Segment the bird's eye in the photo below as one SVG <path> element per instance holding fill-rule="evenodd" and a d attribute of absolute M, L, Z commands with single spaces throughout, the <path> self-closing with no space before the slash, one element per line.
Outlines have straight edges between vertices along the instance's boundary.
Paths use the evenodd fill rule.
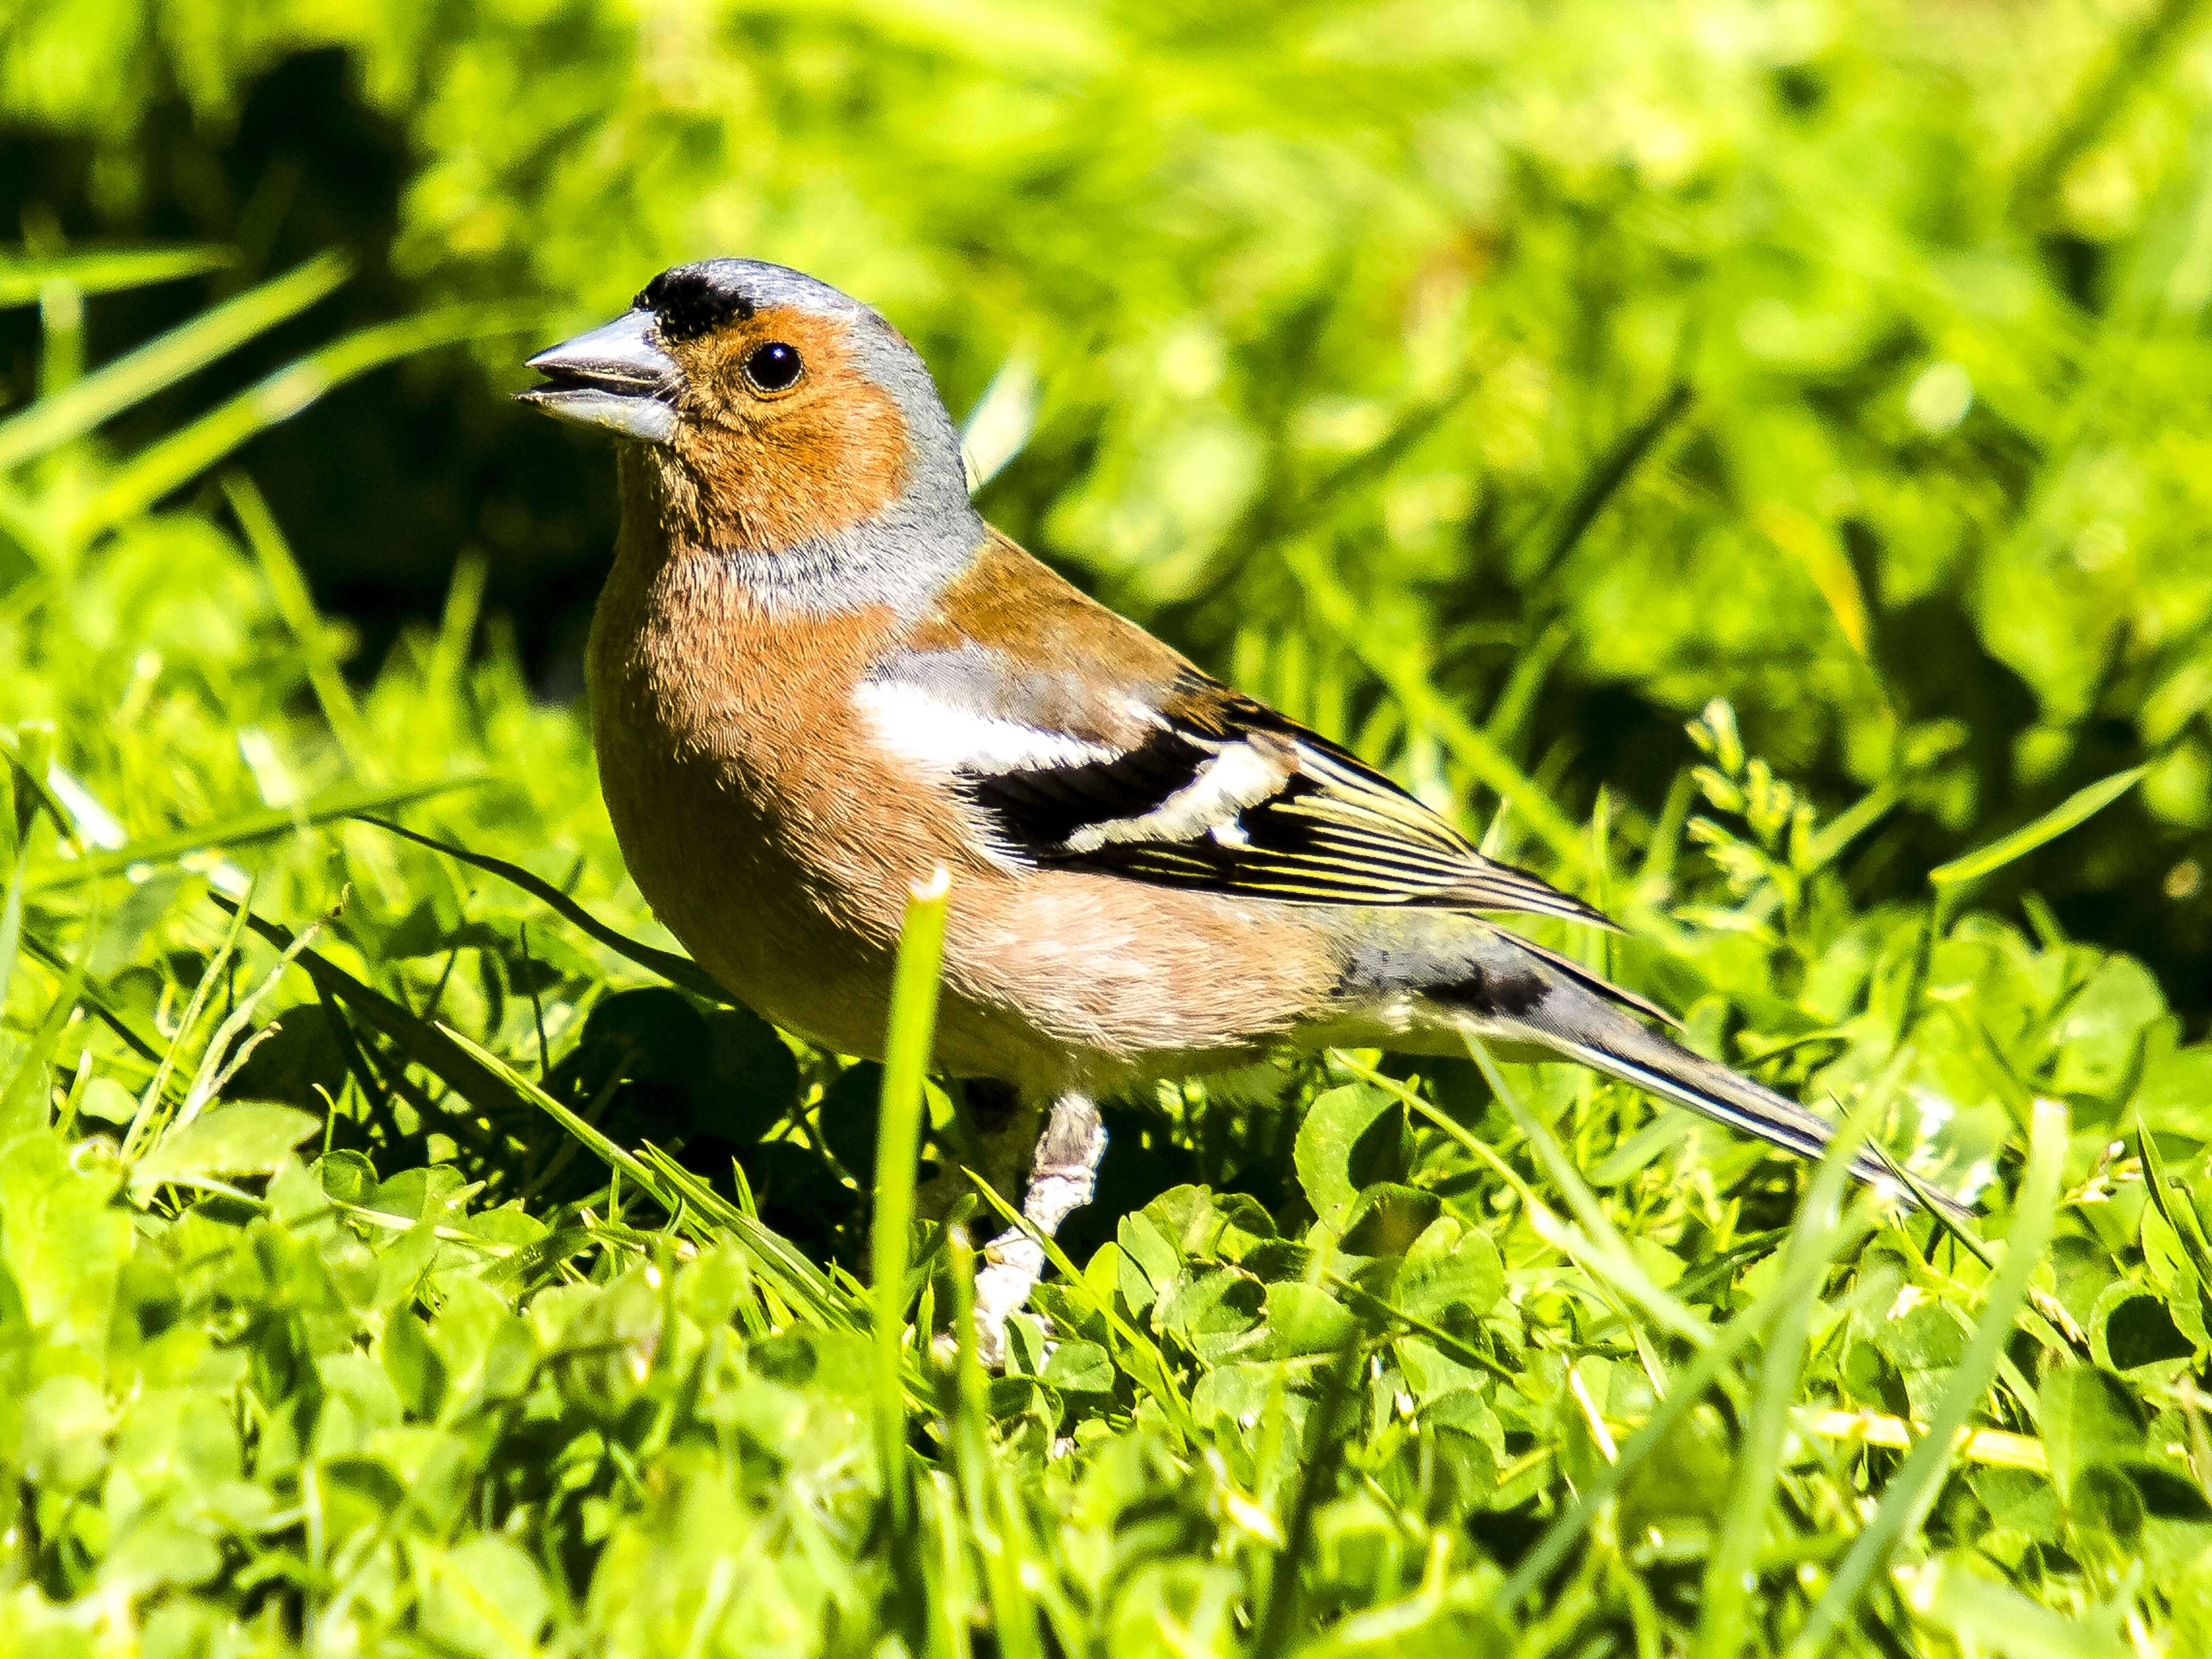
<path fill-rule="evenodd" d="M 756 389 L 764 393 L 776 393 L 788 390 L 799 380 L 804 367 L 799 355 L 793 347 L 781 342 L 771 342 L 756 348 L 744 361 L 744 375 Z"/>

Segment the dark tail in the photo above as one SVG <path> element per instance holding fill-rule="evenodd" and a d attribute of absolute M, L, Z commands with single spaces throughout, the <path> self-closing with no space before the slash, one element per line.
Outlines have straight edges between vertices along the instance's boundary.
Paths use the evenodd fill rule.
<path fill-rule="evenodd" d="M 1566 982 L 1553 980 L 1539 1004 L 1521 1017 L 1532 1036 L 1556 1052 L 1728 1126 L 1810 1159 L 1819 1159 L 1833 1137 L 1833 1122 L 1645 1026 L 1608 1001 L 1643 1010 L 1650 1006 L 1577 964 L 1538 948 L 1534 952 L 1559 971 Z M 1850 1172 L 1864 1181 L 1889 1183 L 1910 1198 L 1923 1194 L 1956 1220 L 1969 1220 L 1972 1212 L 1944 1194 L 1914 1188 L 1881 1148 L 1869 1146 L 1853 1156 Z"/>

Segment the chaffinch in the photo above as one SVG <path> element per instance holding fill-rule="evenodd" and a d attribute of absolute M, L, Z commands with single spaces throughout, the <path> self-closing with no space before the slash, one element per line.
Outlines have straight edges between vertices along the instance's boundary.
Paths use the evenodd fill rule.
<path fill-rule="evenodd" d="M 983 521 L 969 501 L 958 436 L 920 355 L 875 311 L 819 281 L 770 263 L 720 258 L 668 270 L 619 319 L 532 357 L 545 383 L 519 395 L 550 414 L 618 434 L 622 520 L 615 560 L 592 626 L 587 677 L 602 789 L 630 872 L 660 919 L 721 985 L 775 1021 L 845 1054 L 880 1054 L 905 895 L 941 866 L 951 874 L 936 1057 L 949 1072 L 1011 1081 L 1043 1119 L 1024 1211 L 1044 1235 L 1089 1197 L 1103 1139 L 1094 1097 L 1138 1082 L 1243 1064 L 1281 1042 L 1462 1054 L 1465 1035 L 1576 1060 L 1806 1157 L 1829 1139 L 1828 1121 L 1649 1027 L 1659 1009 L 1485 916 L 1515 913 L 1613 925 L 1584 902 L 1480 852 L 1446 822 L 1344 748 L 1226 686 L 1077 589 Z M 1019 1231 L 994 1242 L 977 1291 L 987 1346 L 1042 1272 L 1042 1249 Z M 1853 1166 L 1870 1180 L 1892 1172 L 1873 1150 Z"/>

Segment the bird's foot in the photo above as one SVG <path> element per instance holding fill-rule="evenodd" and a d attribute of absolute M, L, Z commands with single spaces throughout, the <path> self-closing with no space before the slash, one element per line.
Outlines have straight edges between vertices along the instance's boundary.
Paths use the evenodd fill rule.
<path fill-rule="evenodd" d="M 979 1354 L 987 1368 L 1000 1371 L 1006 1363 L 1006 1322 L 1024 1305 L 1042 1274 L 1046 1259 L 1042 1240 L 1054 1237 L 1068 1215 L 1092 1198 L 1106 1134 L 1094 1103 L 1087 1095 L 1068 1091 L 1055 1098 L 1043 1134 L 1037 1142 L 1023 1212 L 1029 1226 L 1007 1230 L 985 1247 L 983 1264 L 975 1273 L 975 1316 Z"/>

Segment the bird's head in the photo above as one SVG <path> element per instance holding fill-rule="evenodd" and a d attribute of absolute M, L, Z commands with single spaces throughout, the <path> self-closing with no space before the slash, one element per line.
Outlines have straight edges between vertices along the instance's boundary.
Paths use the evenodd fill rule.
<path fill-rule="evenodd" d="M 782 265 L 726 258 L 675 267 L 652 280 L 622 316 L 530 358 L 545 382 L 517 396 L 568 422 L 606 428 L 631 441 L 672 526 L 710 547 L 761 553 L 820 547 L 888 518 L 966 526 L 970 519 L 957 436 L 922 359 L 878 313 L 832 287 Z"/>

